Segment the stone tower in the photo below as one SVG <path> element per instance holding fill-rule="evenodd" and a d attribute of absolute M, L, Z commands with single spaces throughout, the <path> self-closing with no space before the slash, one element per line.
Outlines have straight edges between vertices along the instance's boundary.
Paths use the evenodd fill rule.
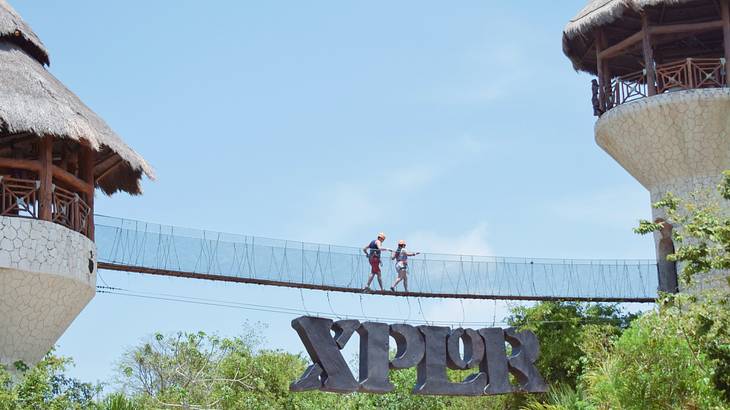
<path fill-rule="evenodd" d="M 730 168 L 730 91 L 728 87 L 727 60 L 730 56 L 730 17 L 727 0 L 591 0 L 565 28 L 563 35 L 563 49 L 576 69 L 595 75 L 597 79 L 593 81 L 593 112 L 598 117 L 595 127 L 595 141 L 650 192 L 652 203 L 668 192 L 681 196 L 703 188 L 713 188 L 719 183 L 721 171 Z M 666 254 L 674 252 L 668 228 L 656 235 L 660 290 L 672 292 L 678 288 L 674 264 L 666 261 Z M 700 288 L 727 286 L 718 275 L 707 275 L 699 281 Z M 662 218 L 660 211 L 654 210 L 655 221 Z"/>
<path fill-rule="evenodd" d="M 118 191 L 139 194 L 142 175 L 153 177 L 152 168 L 132 150 L 94 113 L 46 69 L 49 62 L 48 52 L 38 37 L 5 0 L 0 0 L 0 365 L 11 366 L 20 361 L 31 366 L 44 356 L 96 293 L 96 249 L 94 243 L 94 194 L 97 187 L 109 195 Z"/>

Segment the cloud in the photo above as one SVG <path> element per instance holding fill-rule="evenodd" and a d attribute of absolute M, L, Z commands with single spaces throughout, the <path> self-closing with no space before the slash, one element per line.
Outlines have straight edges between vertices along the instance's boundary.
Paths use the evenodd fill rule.
<path fill-rule="evenodd" d="M 605 187 L 591 192 L 582 192 L 578 195 L 567 195 L 546 204 L 546 211 L 554 217 L 575 224 L 587 222 L 599 226 L 610 228 L 614 228 L 618 226 L 632 226 L 643 216 L 650 219 L 651 213 L 649 194 L 641 188 L 626 185 L 622 186 Z"/>
<path fill-rule="evenodd" d="M 348 238 L 351 233 L 366 229 L 370 232 L 386 220 L 386 216 L 395 214 L 392 210 L 407 201 L 409 194 L 426 188 L 441 171 L 438 167 L 416 165 L 389 169 L 386 176 L 384 172 L 366 181 L 339 182 L 319 194 L 320 198 L 315 202 L 319 205 L 306 220 L 306 232 L 303 236 L 304 240 L 319 242 L 337 243 Z M 312 227 L 312 221 L 316 221 L 316 226 Z"/>
<path fill-rule="evenodd" d="M 472 300 L 464 300 L 450 299 L 432 303 L 424 309 L 423 315 L 427 321 L 449 322 L 458 325 L 463 322 L 473 322 L 464 324 L 465 327 L 473 327 L 475 322 L 488 326 L 492 326 L 493 322 L 496 327 L 503 327 L 505 318 L 509 316 L 510 310 L 513 307 L 524 303 L 504 301 Z"/>
<path fill-rule="evenodd" d="M 386 190 L 390 190 L 397 189 L 399 192 L 403 190 L 412 191 L 417 190 L 426 186 L 440 173 L 439 167 L 434 165 L 413 165 L 394 170 L 394 175 L 391 179 L 387 180 Z"/>
<path fill-rule="evenodd" d="M 313 193 L 312 208 L 304 211 L 299 238 L 307 241 L 339 244 L 352 242 L 355 233 L 361 238 L 364 231 L 371 235 L 380 230 L 387 230 L 387 226 L 403 207 L 408 204 L 415 194 L 429 189 L 436 180 L 463 166 L 469 160 L 477 160 L 486 148 L 486 144 L 483 140 L 472 135 L 464 135 L 450 138 L 450 143 L 445 147 L 418 153 L 417 157 L 422 159 L 413 163 L 401 164 L 394 167 L 386 167 L 381 171 L 374 171 L 369 179 L 349 179 L 323 184 L 324 189 Z M 406 237 L 413 238 L 420 236 L 431 250 L 438 250 L 442 253 L 459 253 L 482 254 L 488 253 L 490 248 L 486 244 L 486 225 L 481 224 L 463 234 L 448 239 L 443 243 L 444 238 L 440 233 L 418 232 Z"/>
<path fill-rule="evenodd" d="M 455 140 L 454 145 L 460 147 L 461 152 L 465 152 L 472 155 L 476 155 L 484 153 L 487 149 L 486 139 L 480 138 L 473 135 L 465 135 Z"/>
<path fill-rule="evenodd" d="M 466 232 L 454 235 L 448 235 L 441 233 L 430 231 L 415 231 L 407 236 L 411 249 L 427 252 L 434 252 L 452 254 L 475 255 L 492 255 L 492 250 L 487 241 L 487 223 L 481 222 Z"/>
<path fill-rule="evenodd" d="M 479 45 L 464 53 L 461 61 L 458 66 L 462 72 L 443 81 L 447 85 L 435 89 L 435 94 L 431 97 L 439 102 L 455 104 L 492 102 L 513 94 L 516 88 L 525 87 L 525 78 L 530 78 L 528 71 L 531 67 L 529 55 L 523 44 L 517 43 L 496 43 L 487 40 L 486 46 Z"/>
<path fill-rule="evenodd" d="M 383 217 L 383 210 L 379 206 L 373 191 L 366 186 L 354 183 L 338 183 L 332 188 L 325 191 L 321 194 L 322 198 L 317 202 L 320 206 L 316 212 L 318 216 L 309 218 L 305 221 L 306 233 L 302 236 L 305 241 L 336 243 L 347 233 L 371 226 Z"/>

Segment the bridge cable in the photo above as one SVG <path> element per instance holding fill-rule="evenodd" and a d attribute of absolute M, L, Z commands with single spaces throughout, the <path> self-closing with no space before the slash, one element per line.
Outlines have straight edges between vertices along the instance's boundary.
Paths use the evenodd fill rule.
<path fill-rule="evenodd" d="M 97 292 L 101 294 L 109 294 L 172 302 L 177 302 L 212 306 L 234 308 L 246 310 L 265 311 L 263 312 L 290 314 L 298 314 L 307 313 L 295 308 L 293 308 L 226 301 L 211 299 L 168 294 L 163 294 L 128 290 L 121 288 L 101 286 L 97 286 Z M 620 319 L 608 318 L 587 318 L 579 321 L 583 323 L 598 323 L 615 322 Z M 409 323 L 454 325 L 453 321 L 433 321 L 427 322 L 419 320 L 414 320 Z M 569 320 L 545 320 L 541 321 L 530 321 L 526 323 L 572 323 L 575 321 Z M 312 311 L 311 313 L 324 317 L 331 317 L 325 312 Z M 464 324 L 475 325 L 488 325 L 488 323 L 476 321 L 478 322 L 464 322 Z M 401 321 L 402 319 L 390 317 L 382 317 L 382 319 L 395 322 Z M 496 317 L 492 324 L 508 324 L 504 320 L 497 322 Z M 356 315 L 352 315 L 353 318 L 364 319 L 370 319 L 370 317 L 359 317 Z"/>
<path fill-rule="evenodd" d="M 419 306 L 419 310 L 421 314 L 422 318 L 423 316 L 424 321 L 428 326 L 429 324 L 429 323 L 425 316 L 425 315 L 422 308 L 421 302 L 421 298 L 416 298 Z"/>
<path fill-rule="evenodd" d="M 364 311 L 363 300 L 362 294 L 360 294 L 359 297 L 359 301 L 361 309 L 362 316 L 366 318 L 367 318 Z"/>
<path fill-rule="evenodd" d="M 463 327 L 462 324 L 465 320 L 465 311 L 463 301 L 463 299 L 459 299 L 460 305 L 461 305 L 462 319 L 459 327 Z"/>
<path fill-rule="evenodd" d="M 304 301 L 303 292 L 303 291 L 300 287 L 299 291 L 302 304 L 303 308 L 307 315 L 307 316 L 311 316 L 308 310 Z"/>
<path fill-rule="evenodd" d="M 496 319 L 497 305 L 497 300 L 494 300 L 493 317 L 492 323 L 492 327 L 495 327 L 496 323 Z"/>
<path fill-rule="evenodd" d="M 328 291 L 327 290 L 326 295 L 327 299 L 330 310 L 334 316 L 335 315 L 340 321 L 342 319 L 335 311 L 332 306 L 330 298 L 330 292 Z"/>

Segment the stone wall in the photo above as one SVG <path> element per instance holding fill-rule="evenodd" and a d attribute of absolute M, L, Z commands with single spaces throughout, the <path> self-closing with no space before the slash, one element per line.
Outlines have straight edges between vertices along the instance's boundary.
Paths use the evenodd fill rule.
<path fill-rule="evenodd" d="M 595 123 L 595 141 L 645 187 L 650 191 L 652 204 L 669 192 L 684 198 L 699 189 L 714 192 L 723 170 L 730 169 L 730 88 L 708 88 L 667 93 L 638 100 L 615 107 L 606 113 Z M 698 278 L 698 289 L 728 287 L 723 274 L 717 273 Z M 665 218 L 660 210 L 652 209 L 653 218 Z M 655 239 L 658 244 L 658 234 Z"/>
<path fill-rule="evenodd" d="M 20 361 L 30 364 L 37 362 L 54 344 L 95 294 L 96 280 L 96 249 L 94 243 L 83 235 L 57 224 L 45 221 L 12 217 L 0 217 L 0 363 L 9 364 Z"/>

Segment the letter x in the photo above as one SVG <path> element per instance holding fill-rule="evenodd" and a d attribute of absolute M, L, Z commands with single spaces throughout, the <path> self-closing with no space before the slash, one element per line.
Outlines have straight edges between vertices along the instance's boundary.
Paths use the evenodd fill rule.
<path fill-rule="evenodd" d="M 358 385 L 340 351 L 345 345 L 353 333 L 359 326 L 359 322 L 355 320 L 343 320 L 335 323 L 330 319 L 304 316 L 293 320 L 290 325 L 295 329 L 304 345 L 313 363 L 307 368 L 300 379 L 290 385 L 290 391 L 320 390 L 334 392 L 345 393 L 357 391 Z M 332 335 L 333 324 L 336 331 L 335 338 Z"/>

